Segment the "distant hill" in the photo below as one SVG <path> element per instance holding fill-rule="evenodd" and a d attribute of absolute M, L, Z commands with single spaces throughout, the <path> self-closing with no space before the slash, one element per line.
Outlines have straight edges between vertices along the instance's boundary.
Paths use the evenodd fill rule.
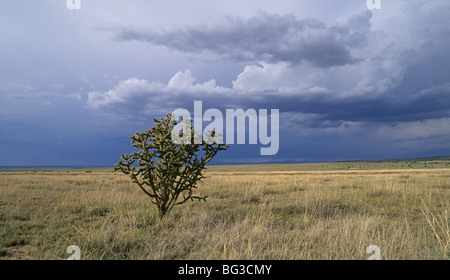
<path fill-rule="evenodd" d="M 386 170 L 409 169 L 431 169 L 450 168 L 450 156 L 441 156 L 437 157 L 413 158 L 378 160 L 357 160 L 341 161 L 309 163 L 287 163 L 269 164 L 217 165 L 208 166 L 208 171 L 217 172 L 250 172 L 293 171 L 328 171 L 351 170 Z"/>
<path fill-rule="evenodd" d="M 337 162 L 341 163 L 346 162 L 381 162 L 379 163 L 386 162 L 417 162 L 422 161 L 420 162 L 427 161 L 450 161 L 450 156 L 437 156 L 433 157 L 413 158 L 402 158 L 394 159 L 374 160 L 350 160 L 334 161 L 332 162 Z"/>
<path fill-rule="evenodd" d="M 450 156 L 435 156 L 437 157 L 432 157 L 414 158 L 396 159 L 381 160 L 381 162 L 402 162 L 421 161 L 450 161 Z"/>
<path fill-rule="evenodd" d="M 231 171 L 235 172 L 244 171 L 256 171 L 260 172 L 267 171 L 320 171 L 343 170 L 369 170 L 392 169 L 413 169 L 446 168 L 450 168 L 450 156 L 437 156 L 435 157 L 412 158 L 377 160 L 352 160 L 342 161 L 320 162 L 298 163 L 275 163 L 253 164 L 241 164 L 213 165 L 208 166 L 208 171 Z M 55 171 L 62 172 L 90 172 L 93 170 L 96 172 L 112 172 L 112 166 L 108 167 L 96 166 L 10 166 L 0 167 L 0 172 L 17 171 L 26 171 L 49 172 Z"/>

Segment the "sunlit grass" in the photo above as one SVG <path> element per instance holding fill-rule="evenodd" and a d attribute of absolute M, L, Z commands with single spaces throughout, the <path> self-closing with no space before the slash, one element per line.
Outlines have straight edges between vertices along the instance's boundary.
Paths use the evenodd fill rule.
<path fill-rule="evenodd" d="M 449 247 L 450 169 L 356 170 L 284 171 L 246 170 L 227 172 L 223 169 L 210 168 L 198 189 L 199 195 L 208 195 L 207 202 L 194 202 L 175 207 L 164 219 L 160 219 L 156 209 L 142 191 L 131 183 L 126 176 L 106 170 L 88 172 L 1 172 L 0 177 L 0 259 L 68 259 L 66 248 L 70 245 L 80 246 L 82 259 L 368 259 L 366 249 L 370 244 L 381 247 L 381 259 L 450 259 Z"/>

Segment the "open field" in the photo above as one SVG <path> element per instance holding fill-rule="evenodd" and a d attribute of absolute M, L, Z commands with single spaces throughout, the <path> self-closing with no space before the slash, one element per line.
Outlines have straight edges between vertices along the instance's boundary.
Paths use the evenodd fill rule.
<path fill-rule="evenodd" d="M 208 195 L 207 202 L 194 202 L 175 207 L 164 219 L 160 220 L 156 208 L 139 188 L 131 183 L 126 176 L 107 169 L 77 170 L 12 170 L 0 172 L 0 259 L 68 259 L 66 248 L 71 245 L 80 246 L 82 259 L 367 259 L 370 255 L 365 251 L 369 245 L 379 246 L 381 259 L 450 259 L 450 169 L 446 161 L 438 163 L 428 162 L 404 163 L 368 163 L 360 162 L 293 165 L 215 166 L 209 168 L 206 174 L 207 178 L 200 182 L 198 194 Z"/>

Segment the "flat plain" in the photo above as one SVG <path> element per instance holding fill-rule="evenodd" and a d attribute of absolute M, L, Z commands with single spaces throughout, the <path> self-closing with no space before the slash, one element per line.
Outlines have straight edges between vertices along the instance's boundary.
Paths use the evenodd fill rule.
<path fill-rule="evenodd" d="M 107 168 L 87 169 L 10 169 L 0 171 L 0 259 L 68 259 L 67 249 L 71 244 L 80 247 L 81 259 L 151 259 L 234 260 L 249 259 L 254 260 L 369 259 L 374 253 L 367 248 L 372 245 L 378 246 L 380 259 L 450 259 L 450 167 L 448 157 L 440 160 L 365 162 L 345 162 L 301 164 L 210 166 L 205 173 L 206 178 L 200 181 L 197 194 L 209 196 L 206 202 L 190 202 L 176 207 L 162 220 L 147 196 L 124 175 Z"/>

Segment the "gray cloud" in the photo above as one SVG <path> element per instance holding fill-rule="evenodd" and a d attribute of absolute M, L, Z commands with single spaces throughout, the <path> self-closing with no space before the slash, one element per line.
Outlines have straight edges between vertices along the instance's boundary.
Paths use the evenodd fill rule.
<path fill-rule="evenodd" d="M 450 116 L 449 53 L 444 51 L 450 47 L 450 42 L 447 38 L 449 19 L 442 15 L 447 14 L 449 5 L 442 2 L 423 2 L 405 9 L 401 19 L 391 18 L 374 31 L 371 24 L 372 13 L 368 11 L 338 19 L 329 24 L 313 19 L 298 20 L 292 15 L 281 16 L 261 13 L 251 19 L 229 18 L 219 23 L 202 26 L 192 26 L 166 31 L 155 31 L 119 28 L 111 30 L 117 40 L 137 40 L 168 47 L 179 51 L 197 54 L 211 53 L 231 59 L 241 59 L 254 60 L 238 74 L 230 87 L 217 86 L 215 80 L 197 82 L 191 71 L 178 72 L 166 83 L 154 83 L 144 80 L 128 79 L 109 91 L 90 92 L 88 103 L 90 107 L 105 111 L 114 108 L 132 115 L 136 112 L 148 114 L 162 108 L 167 111 L 180 107 L 190 108 L 193 100 L 201 100 L 215 108 L 234 108 L 238 105 L 243 108 L 278 108 L 281 112 L 308 117 L 303 119 L 306 126 L 319 128 L 338 127 L 345 123 L 396 123 L 419 122 L 423 120 L 446 119 Z M 404 2 L 402 7 L 407 7 L 409 2 Z"/>
<path fill-rule="evenodd" d="M 298 20 L 292 15 L 283 16 L 260 13 L 255 17 L 248 19 L 235 18 L 229 17 L 220 24 L 211 24 L 200 26 L 191 26 L 167 31 L 155 30 L 138 30 L 134 28 L 115 28 L 109 29 L 113 34 L 115 39 L 119 41 L 130 41 L 135 40 L 163 46 L 183 52 L 196 53 L 206 52 L 218 55 L 223 58 L 238 61 L 264 61 L 272 63 L 285 62 L 296 64 L 307 62 L 320 67 L 328 67 L 353 63 L 357 61 L 351 54 L 351 49 L 363 45 L 366 39 L 365 33 L 370 30 L 370 20 L 372 15 L 369 10 L 360 14 L 330 26 L 316 19 L 308 19 Z"/>

